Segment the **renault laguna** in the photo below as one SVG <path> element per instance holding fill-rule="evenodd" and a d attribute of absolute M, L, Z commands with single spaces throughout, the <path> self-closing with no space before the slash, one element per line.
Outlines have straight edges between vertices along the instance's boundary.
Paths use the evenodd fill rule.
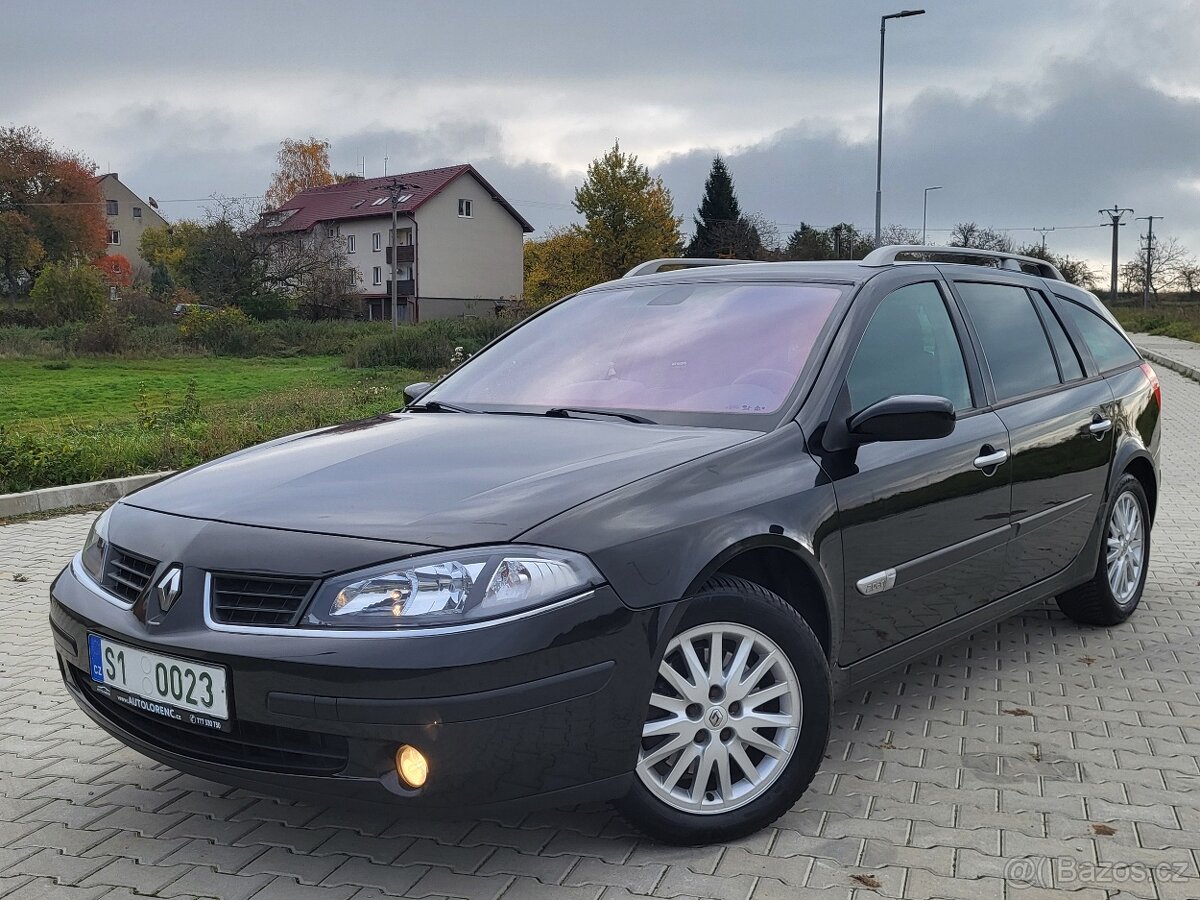
<path fill-rule="evenodd" d="M 1161 395 L 1157 379 L 1104 306 L 1043 261 L 1003 254 L 901 246 L 853 263 L 652 264 L 563 300 L 516 326 L 434 385 L 412 386 L 405 410 L 278 439 L 191 469 L 126 497 L 98 517 L 82 549 L 53 585 L 50 620 L 62 676 L 73 699 L 109 734 L 153 759 L 215 781 L 283 794 L 387 802 L 411 811 L 464 813 L 605 799 L 653 838 L 683 844 L 728 841 L 766 826 L 798 802 L 821 765 L 836 694 L 1049 597 L 1075 622 L 1113 626 L 1135 612 L 1145 583 L 1157 496 Z"/>

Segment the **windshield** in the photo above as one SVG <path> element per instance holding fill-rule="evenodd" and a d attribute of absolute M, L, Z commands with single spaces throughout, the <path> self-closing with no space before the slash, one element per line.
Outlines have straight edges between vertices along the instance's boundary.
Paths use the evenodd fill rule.
<path fill-rule="evenodd" d="M 597 408 L 613 410 L 653 410 L 682 413 L 759 414 L 777 412 L 790 394 L 817 338 L 843 288 L 828 285 L 763 283 L 758 284 L 704 283 L 631 287 L 580 294 L 543 313 L 458 370 L 422 398 L 480 408 Z"/>

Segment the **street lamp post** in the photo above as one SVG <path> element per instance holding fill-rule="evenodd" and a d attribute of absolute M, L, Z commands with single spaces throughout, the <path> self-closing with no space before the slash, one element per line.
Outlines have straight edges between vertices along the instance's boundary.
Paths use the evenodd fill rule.
<path fill-rule="evenodd" d="M 875 213 L 875 225 L 874 246 L 879 247 L 881 240 L 881 186 L 882 152 L 883 104 L 884 66 L 886 23 L 887 19 L 911 17 L 925 14 L 925 10 L 921 9 L 903 10 L 897 13 L 881 16 L 879 80 L 878 117 L 877 150 L 877 179 Z"/>
<path fill-rule="evenodd" d="M 922 245 L 927 245 L 927 216 L 928 194 L 930 191 L 943 189 L 943 186 L 930 186 L 924 188 L 922 229 Z"/>

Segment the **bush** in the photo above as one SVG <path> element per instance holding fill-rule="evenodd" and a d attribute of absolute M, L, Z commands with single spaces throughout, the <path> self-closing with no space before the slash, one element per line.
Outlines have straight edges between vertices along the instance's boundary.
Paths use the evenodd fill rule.
<path fill-rule="evenodd" d="M 36 328 L 41 324 L 37 317 L 36 313 L 32 308 L 25 306 L 14 307 L 6 306 L 0 306 L 0 329 L 17 328 Z"/>
<path fill-rule="evenodd" d="M 128 317 L 135 325 L 158 325 L 173 322 L 173 304 L 144 291 L 135 289 L 126 289 L 118 300 L 117 307 L 123 315 Z"/>
<path fill-rule="evenodd" d="M 118 355 L 123 353 L 129 345 L 132 321 L 114 308 L 110 307 L 104 310 L 100 317 L 86 324 L 76 337 L 74 349 L 78 352 L 92 354 Z"/>
<path fill-rule="evenodd" d="M 500 319 L 479 319 L 437 320 L 416 325 L 404 326 L 394 332 L 390 331 L 363 340 L 347 353 L 344 362 L 348 367 L 357 368 L 384 366 L 397 366 L 431 371 L 456 365 L 463 358 L 474 354 L 487 343 L 511 326 L 511 321 Z"/>
<path fill-rule="evenodd" d="M 240 308 L 230 306 L 215 310 L 193 307 L 186 310 L 180 321 L 179 330 L 184 337 L 205 347 L 217 355 L 237 356 L 250 355 L 262 342 L 262 331 Z"/>
<path fill-rule="evenodd" d="M 99 317 L 107 305 L 109 292 L 101 273 L 93 266 L 52 263 L 44 268 L 35 281 L 30 295 L 33 307 L 40 321 L 52 325 L 78 321 L 88 321 Z"/>

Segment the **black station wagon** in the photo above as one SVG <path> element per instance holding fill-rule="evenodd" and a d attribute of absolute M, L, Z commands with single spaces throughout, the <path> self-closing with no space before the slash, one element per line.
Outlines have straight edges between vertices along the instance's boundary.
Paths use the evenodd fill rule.
<path fill-rule="evenodd" d="M 1159 480 L 1160 384 L 1105 307 L 1039 259 L 940 248 L 891 247 L 852 263 L 726 264 L 722 261 L 659 261 L 563 300 L 520 324 L 433 386 L 414 386 L 404 411 L 272 441 L 189 470 L 129 496 L 98 517 L 84 548 L 53 585 L 50 618 L 63 678 L 74 699 L 104 729 L 136 750 L 181 770 L 258 790 L 393 803 L 419 814 L 611 799 L 635 825 L 665 842 L 725 841 L 766 826 L 798 801 L 821 764 L 835 694 L 1050 596 L 1076 622 L 1114 626 L 1135 611 L 1144 587 Z"/>

